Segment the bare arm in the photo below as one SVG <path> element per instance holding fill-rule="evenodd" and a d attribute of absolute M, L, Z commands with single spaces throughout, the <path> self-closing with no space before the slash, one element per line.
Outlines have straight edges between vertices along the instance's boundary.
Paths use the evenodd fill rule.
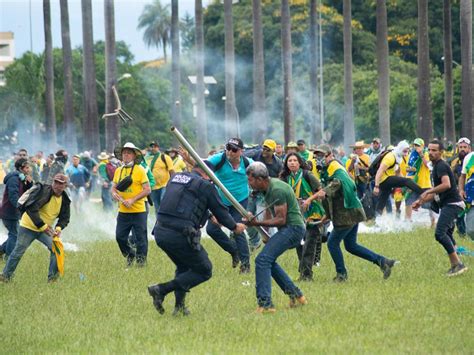
<path fill-rule="evenodd" d="M 277 206 L 274 207 L 275 212 L 275 216 L 270 218 L 266 218 L 262 221 L 259 221 L 255 219 L 251 219 L 248 223 L 248 225 L 254 226 L 273 227 L 277 227 L 284 226 L 286 223 L 287 209 L 287 205 L 285 202 L 285 204 Z M 268 216 L 266 213 L 266 217 Z"/>
<path fill-rule="evenodd" d="M 465 199 L 466 199 L 465 184 L 466 178 L 466 174 L 461 174 L 460 178 L 459 179 L 459 187 L 458 185 L 459 192 L 462 198 Z"/>

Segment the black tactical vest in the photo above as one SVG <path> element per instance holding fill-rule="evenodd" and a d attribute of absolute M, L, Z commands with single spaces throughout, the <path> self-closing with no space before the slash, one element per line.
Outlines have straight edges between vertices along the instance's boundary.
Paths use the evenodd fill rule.
<path fill-rule="evenodd" d="M 201 189 L 204 184 L 204 180 L 194 174 L 183 172 L 173 176 L 167 186 L 163 200 L 161 202 L 158 214 L 176 218 L 182 221 L 184 226 L 186 221 L 190 221 L 195 228 L 200 228 L 205 224 L 208 217 L 207 208 L 207 202 L 206 197 Z"/>

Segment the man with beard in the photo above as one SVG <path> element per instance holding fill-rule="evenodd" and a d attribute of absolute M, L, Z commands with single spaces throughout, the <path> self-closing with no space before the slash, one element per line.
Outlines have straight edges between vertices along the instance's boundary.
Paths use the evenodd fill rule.
<path fill-rule="evenodd" d="M 433 165 L 432 175 L 431 175 L 434 187 L 422 193 L 419 199 L 413 203 L 412 207 L 416 210 L 425 203 L 430 201 L 434 201 L 434 207 L 439 213 L 439 218 L 436 225 L 435 236 L 436 240 L 441 244 L 448 254 L 451 266 L 447 273 L 448 277 L 456 276 L 465 272 L 467 268 L 460 260 L 455 249 L 455 243 L 453 235 L 454 227 L 454 222 L 459 214 L 464 210 L 465 204 L 460 195 L 457 186 L 453 173 L 449 166 L 442 158 L 444 148 L 442 143 L 437 140 L 432 140 L 428 147 L 429 157 Z"/>
<path fill-rule="evenodd" d="M 463 162 L 465 158 L 471 151 L 471 141 L 465 137 L 461 137 L 457 143 L 458 153 L 457 157 L 451 161 L 451 168 L 453 172 L 455 180 L 459 185 L 462 171 Z M 456 225 L 460 236 L 465 236 L 466 232 L 466 227 L 465 218 L 464 214 L 456 219 Z"/>

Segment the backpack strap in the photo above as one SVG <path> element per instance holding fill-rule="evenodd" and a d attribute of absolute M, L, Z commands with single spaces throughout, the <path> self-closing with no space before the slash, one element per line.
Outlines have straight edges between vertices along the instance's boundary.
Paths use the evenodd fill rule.
<path fill-rule="evenodd" d="M 166 157 L 165 154 L 161 153 L 161 155 L 160 153 L 161 159 L 165 166 L 166 170 L 168 170 L 168 166 L 166 161 Z"/>
<path fill-rule="evenodd" d="M 154 166 L 158 157 L 162 155 L 159 151 L 158 155 L 155 155 L 152 160 L 150 165 L 150 169 L 153 173 Z"/>

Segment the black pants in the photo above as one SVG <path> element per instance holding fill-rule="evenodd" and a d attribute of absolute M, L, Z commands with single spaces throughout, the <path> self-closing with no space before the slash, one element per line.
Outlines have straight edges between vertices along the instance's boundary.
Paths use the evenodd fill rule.
<path fill-rule="evenodd" d="M 402 187 L 406 187 L 422 195 L 423 189 L 418 186 L 413 180 L 408 178 L 397 176 L 390 176 L 380 184 L 379 188 L 380 190 L 379 197 L 377 203 L 376 210 L 377 214 L 382 214 L 384 208 L 391 193 L 393 188 Z"/>
<path fill-rule="evenodd" d="M 322 234 L 321 230 L 326 228 L 318 226 L 309 227 L 307 226 L 303 245 L 299 244 L 296 248 L 297 253 L 299 261 L 299 272 L 301 277 L 306 278 L 312 278 L 313 274 L 312 268 L 314 264 L 320 262 L 322 245 Z"/>
<path fill-rule="evenodd" d="M 186 237 L 176 231 L 165 228 L 161 226 L 156 226 L 154 230 L 154 236 L 157 244 L 168 256 L 176 266 L 174 282 L 179 285 L 179 289 L 174 292 L 177 294 L 187 292 L 192 288 L 208 280 L 212 277 L 212 264 L 205 249 L 201 246 L 200 250 L 196 250 L 191 248 Z"/>
<path fill-rule="evenodd" d="M 135 213 L 125 213 L 119 212 L 117 218 L 116 235 L 116 239 L 123 256 L 130 258 L 137 258 L 137 261 L 146 261 L 148 247 L 147 230 L 147 212 Z M 132 231 L 133 229 L 135 238 L 136 252 L 131 248 L 128 240 L 131 229 Z"/>
<path fill-rule="evenodd" d="M 438 220 L 435 231 L 435 237 L 437 241 L 441 244 L 448 254 L 451 254 L 455 252 L 454 246 L 456 243 L 453 234 L 455 225 L 455 221 L 458 215 L 461 211 L 461 207 L 454 205 L 447 205 L 441 208 Z"/>

